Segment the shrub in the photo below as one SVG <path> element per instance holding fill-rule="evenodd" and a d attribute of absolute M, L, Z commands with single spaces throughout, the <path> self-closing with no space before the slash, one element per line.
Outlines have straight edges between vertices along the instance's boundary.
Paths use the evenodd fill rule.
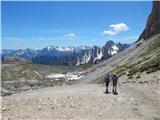
<path fill-rule="evenodd" d="M 131 74 L 129 74 L 128 77 L 128 79 L 133 79 L 133 75 Z"/>
<path fill-rule="evenodd" d="M 140 76 L 140 75 L 137 75 L 136 79 L 142 78 Z"/>

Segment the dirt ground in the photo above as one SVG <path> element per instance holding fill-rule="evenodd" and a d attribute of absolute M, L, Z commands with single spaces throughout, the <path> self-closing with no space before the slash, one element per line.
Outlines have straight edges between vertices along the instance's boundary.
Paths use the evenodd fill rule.
<path fill-rule="evenodd" d="M 128 83 L 124 84 L 118 84 L 118 95 L 113 95 L 112 93 L 108 94 L 104 94 L 105 89 L 105 85 L 93 84 L 77 84 L 69 86 L 65 85 L 66 86 L 59 86 L 48 88 L 41 89 L 37 90 L 32 90 L 25 92 L 15 94 L 1 98 L 2 102 L 2 106 L 1 110 L 2 114 L 2 120 L 160 120 L 160 106 L 159 108 L 160 100 L 160 93 L 159 84 L 135 84 Z M 110 92 L 112 88 L 110 85 Z"/>

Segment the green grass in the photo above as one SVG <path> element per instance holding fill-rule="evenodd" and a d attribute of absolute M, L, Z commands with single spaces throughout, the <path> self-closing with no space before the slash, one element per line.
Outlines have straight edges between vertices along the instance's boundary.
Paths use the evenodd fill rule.
<path fill-rule="evenodd" d="M 126 70 L 128 66 L 126 65 L 122 65 L 124 66 L 117 66 L 117 67 L 108 73 L 111 75 L 114 73 L 116 73 L 118 77 L 119 77 L 125 74 L 125 70 Z M 105 83 L 104 82 L 104 75 L 102 75 L 96 79 L 92 81 L 92 83 L 99 84 Z"/>
<path fill-rule="evenodd" d="M 159 48 L 160 46 L 160 37 L 158 37 L 149 47 L 147 51 L 147 52 L 151 52 Z"/>
<path fill-rule="evenodd" d="M 136 63 L 131 65 L 127 65 L 127 64 L 120 66 L 118 66 L 113 70 L 108 73 L 111 74 L 115 73 L 119 76 L 117 77 L 121 77 L 121 76 L 126 74 L 125 70 L 126 71 L 127 70 L 129 71 L 128 78 L 128 79 L 132 79 L 135 74 L 139 72 L 140 73 L 146 71 L 147 75 L 148 74 L 152 72 L 157 72 L 155 71 L 160 70 L 160 54 L 157 55 L 157 56 L 151 59 L 152 58 L 148 59 L 148 58 L 146 59 L 145 57 L 146 60 L 143 59 L 144 60 L 142 63 L 142 60 L 141 60 Z M 101 76 L 92 82 L 93 83 L 98 84 L 102 84 L 104 82 L 103 79 L 103 75 Z M 136 79 L 139 79 L 140 77 L 140 75 L 137 75 Z M 147 62 L 145 61 L 147 60 L 148 60 Z"/>
<path fill-rule="evenodd" d="M 140 72 L 147 71 L 147 73 L 156 72 L 154 71 L 160 70 L 160 55 L 158 55 L 158 56 L 143 64 L 139 70 Z"/>
<path fill-rule="evenodd" d="M 129 78 L 132 78 L 132 75 L 134 75 L 139 72 L 143 72 L 146 71 L 149 75 L 149 73 L 154 72 L 158 70 L 160 70 L 160 55 L 157 55 L 157 56 L 149 60 L 147 59 L 149 61 L 145 62 L 147 61 L 139 62 L 138 62 L 130 66 L 129 67 L 129 76 L 128 74 Z"/>
<path fill-rule="evenodd" d="M 144 52 L 139 56 L 142 57 L 146 55 L 148 55 L 154 51 L 160 48 L 160 37 L 159 37 L 155 39 L 154 42 L 149 45 L 148 48 L 145 49 L 145 52 Z"/>
<path fill-rule="evenodd" d="M 85 63 L 87 64 L 83 64 L 79 66 L 77 66 L 83 69 L 87 69 L 93 67 L 93 64 L 89 64 Z"/>
<path fill-rule="evenodd" d="M 142 61 L 137 61 L 139 62 L 131 65 L 127 64 L 121 65 L 123 66 L 118 66 L 109 73 L 111 74 L 116 73 L 118 77 L 122 77 L 121 76 L 126 74 L 126 71 L 128 71 L 132 73 L 133 71 L 134 73 L 135 67 L 136 64 L 140 64 L 141 62 Z"/>

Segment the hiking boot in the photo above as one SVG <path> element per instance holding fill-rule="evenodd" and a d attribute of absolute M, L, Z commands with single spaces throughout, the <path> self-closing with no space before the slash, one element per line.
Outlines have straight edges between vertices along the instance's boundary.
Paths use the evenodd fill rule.
<path fill-rule="evenodd" d="M 107 94 L 109 94 L 108 90 L 106 93 Z"/>
<path fill-rule="evenodd" d="M 118 92 L 115 92 L 112 94 L 117 95 L 118 95 Z"/>
<path fill-rule="evenodd" d="M 106 90 L 105 94 L 109 94 L 109 92 L 110 91 Z"/>
<path fill-rule="evenodd" d="M 114 90 L 112 90 L 113 95 L 114 94 Z"/>

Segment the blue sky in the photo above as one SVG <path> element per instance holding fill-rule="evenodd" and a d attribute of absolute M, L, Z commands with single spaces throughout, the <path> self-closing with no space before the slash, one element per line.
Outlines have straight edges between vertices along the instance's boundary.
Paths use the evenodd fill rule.
<path fill-rule="evenodd" d="M 135 42 L 140 34 L 143 30 L 145 26 L 148 16 L 151 10 L 152 5 L 152 1 L 142 2 L 136 1 L 130 2 L 97 2 L 88 2 L 84 1 L 78 2 L 77 1 L 73 2 L 58 2 L 54 1 L 46 2 L 35 2 L 31 1 L 26 2 L 20 1 L 22 2 L 2 2 L 1 11 L 2 9 L 1 19 L 2 17 L 2 48 L 5 49 L 31 48 L 38 49 L 43 48 L 49 45 L 66 46 L 78 46 L 85 45 L 89 46 L 96 45 L 101 46 L 105 44 L 107 40 L 112 40 L 115 42 L 127 43 L 131 43 Z"/>

